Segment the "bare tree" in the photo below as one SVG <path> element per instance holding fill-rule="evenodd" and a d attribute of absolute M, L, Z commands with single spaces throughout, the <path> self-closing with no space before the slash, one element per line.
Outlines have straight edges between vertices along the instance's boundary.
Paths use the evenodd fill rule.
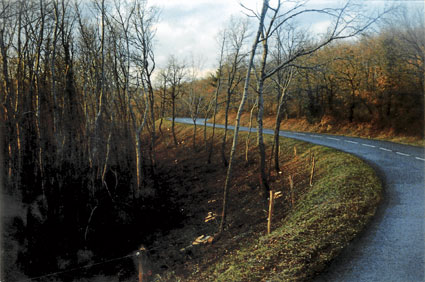
<path fill-rule="evenodd" d="M 218 106 L 218 97 L 221 89 L 222 81 L 223 64 L 224 50 L 226 43 L 226 32 L 222 31 L 222 36 L 220 44 L 220 51 L 219 64 L 217 72 L 216 83 L 216 87 L 214 97 L 214 102 L 213 121 L 212 132 L 209 149 L 208 152 L 208 156 L 207 163 L 211 163 L 211 157 L 212 159 L 214 141 L 216 124 L 216 118 Z"/>
<path fill-rule="evenodd" d="M 279 136 L 280 127 L 283 115 L 283 110 L 287 97 L 287 91 L 291 81 L 295 68 L 294 66 L 289 66 L 288 68 L 284 68 L 280 70 L 273 76 L 271 78 L 275 87 L 276 97 L 276 110 L 274 134 L 273 139 L 272 152 L 274 155 L 274 167 L 276 172 L 280 172 L 279 159 L 279 144 L 280 134 Z M 295 30 L 295 28 L 288 26 L 286 27 L 288 31 L 284 33 L 283 27 L 277 29 L 275 39 L 276 39 L 274 51 L 272 51 L 273 63 L 279 64 L 288 57 L 290 57 L 294 51 L 295 53 L 297 48 L 302 47 L 303 41 L 303 36 Z"/>
<path fill-rule="evenodd" d="M 282 6 L 282 2 L 278 1 L 275 7 L 269 7 L 271 12 L 267 21 L 261 34 L 262 53 L 260 66 L 256 73 L 257 77 L 258 110 L 257 119 L 257 144 L 260 156 L 259 162 L 260 170 L 260 177 L 264 191 L 264 195 L 267 195 L 269 188 L 266 172 L 265 164 L 265 147 L 263 139 L 263 127 L 262 123 L 264 110 L 263 89 L 265 81 L 282 69 L 290 66 L 299 58 L 313 53 L 334 41 L 352 37 L 358 35 L 374 23 L 375 23 L 381 14 L 375 17 L 368 17 L 367 15 L 360 13 L 360 6 L 354 4 L 349 1 L 339 8 L 310 9 L 306 8 L 306 1 L 296 1 L 292 6 L 285 9 Z M 329 29 L 327 34 L 318 42 L 299 49 L 284 60 L 276 65 L 272 65 L 268 63 L 269 47 L 269 41 L 278 29 L 290 23 L 295 18 L 303 14 L 312 14 L 316 13 L 324 15 L 334 20 Z M 259 18 L 256 12 L 251 10 L 254 16 Z"/>
<path fill-rule="evenodd" d="M 201 58 L 195 62 L 195 58 L 191 57 L 191 64 L 188 71 L 188 89 L 186 97 L 183 99 L 189 110 L 189 113 L 194 125 L 194 128 L 192 137 L 193 149 L 196 150 L 196 144 L 197 120 L 199 116 L 202 106 L 204 102 L 204 97 L 201 96 L 198 78 L 200 69 L 202 69 L 201 62 Z"/>
<path fill-rule="evenodd" d="M 169 96 L 171 101 L 172 111 L 172 132 L 174 144 L 177 146 L 178 144 L 177 138 L 175 132 L 176 104 L 176 100 L 183 94 L 183 81 L 186 75 L 185 71 L 185 65 L 177 60 L 174 56 L 170 56 L 168 60 L 168 67 L 167 67 L 169 87 Z"/>
<path fill-rule="evenodd" d="M 157 87 L 160 98 L 159 114 L 160 122 L 158 128 L 159 131 L 162 135 L 162 129 L 161 129 L 165 116 L 167 105 L 167 101 L 168 81 L 168 74 L 167 69 L 160 69 L 157 77 L 158 81 L 158 87 Z"/>
<path fill-rule="evenodd" d="M 229 162 L 227 170 L 225 184 L 223 194 L 223 207 L 221 216 L 221 220 L 218 233 L 222 233 L 224 229 L 226 223 L 228 200 L 228 195 L 232 172 L 232 167 L 234 160 L 238 138 L 240 123 L 240 119 L 243 111 L 244 105 L 246 101 L 248 96 L 249 84 L 251 75 L 251 71 L 253 67 L 255 54 L 263 28 L 264 22 L 268 8 L 268 0 L 264 0 L 263 3 L 261 13 L 258 19 L 259 19 L 258 29 L 251 48 L 250 53 L 245 80 L 243 94 L 238 110 L 235 123 L 234 135 L 230 155 Z"/>
<path fill-rule="evenodd" d="M 228 53 L 227 58 L 223 66 L 223 70 L 225 78 L 224 80 L 226 87 L 224 132 L 221 149 L 221 155 L 224 166 L 229 165 L 225 155 L 225 148 L 227 141 L 228 115 L 232 97 L 234 94 L 237 88 L 243 80 L 242 68 L 243 66 L 243 61 L 246 56 L 243 52 L 244 43 L 248 35 L 248 21 L 238 20 L 231 18 L 228 29 L 225 31 L 227 34 L 227 41 L 228 45 L 227 50 Z"/>
<path fill-rule="evenodd" d="M 268 195 L 269 186 L 265 168 L 266 163 L 265 146 L 263 138 L 263 120 L 264 102 L 263 98 L 264 82 L 280 70 L 291 65 L 294 61 L 303 56 L 311 54 L 330 43 L 336 40 L 352 37 L 358 35 L 375 22 L 379 16 L 371 18 L 364 15 L 358 12 L 359 7 L 349 2 L 339 8 L 309 9 L 305 7 L 306 1 L 297 1 L 285 10 L 283 10 L 281 1 L 277 1 L 276 6 L 271 8 L 269 1 L 264 0 L 261 13 L 258 13 L 251 9 L 246 8 L 259 23 L 259 29 L 250 53 L 251 57 L 248 66 L 247 76 L 245 82 L 244 94 L 240 105 L 236 119 L 235 133 L 229 163 L 224 190 L 222 220 L 219 229 L 220 233 L 224 227 L 227 209 L 227 198 L 233 158 L 236 148 L 241 112 L 246 99 L 250 79 L 249 77 L 253 64 L 255 52 L 258 44 L 261 43 L 262 47 L 262 51 L 259 66 L 256 72 L 257 82 L 258 109 L 257 118 L 257 144 L 260 156 L 259 161 L 260 176 L 264 197 Z M 323 39 L 312 45 L 302 48 L 278 64 L 272 66 L 268 64 L 269 44 L 269 40 L 279 28 L 300 15 L 311 13 L 316 13 L 326 15 L 334 19 L 333 24 Z"/>
<path fill-rule="evenodd" d="M 134 94 L 131 90 L 129 93 L 129 108 L 131 116 L 133 131 L 135 141 L 136 163 L 136 189 L 134 189 L 134 194 L 133 194 L 136 199 L 139 198 L 142 180 L 142 167 L 143 163 L 142 146 L 142 142 L 141 135 L 144 128 L 146 124 L 150 105 L 149 100 L 145 91 L 137 87 L 135 90 Z M 139 122 L 132 104 L 134 100 L 139 109 L 139 112 L 142 112 L 142 105 L 145 105 L 143 112 L 143 119 Z M 137 86 L 140 85 L 137 82 Z M 139 79 L 136 80 L 139 81 Z"/>
<path fill-rule="evenodd" d="M 155 157 L 155 142 L 156 138 L 155 119 L 155 112 L 154 107 L 155 103 L 152 76 L 156 66 L 153 48 L 153 40 L 155 33 L 154 25 L 157 21 L 159 12 L 156 7 L 148 7 L 147 2 L 143 0 L 138 0 L 135 4 L 136 11 L 133 23 L 135 34 L 134 46 L 137 52 L 134 57 L 135 63 L 139 68 L 141 75 L 141 82 L 143 89 L 146 93 L 149 100 L 150 110 L 150 116 L 151 136 L 150 151 L 151 155 L 150 159 L 152 172 L 154 167 Z"/>

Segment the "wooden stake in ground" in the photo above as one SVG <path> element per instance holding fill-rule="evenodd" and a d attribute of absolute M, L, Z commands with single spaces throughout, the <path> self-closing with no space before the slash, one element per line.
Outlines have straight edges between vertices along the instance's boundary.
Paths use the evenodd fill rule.
<path fill-rule="evenodd" d="M 297 157 L 297 149 L 295 145 L 294 148 L 294 157 Z"/>
<path fill-rule="evenodd" d="M 274 191 L 272 190 L 270 190 L 269 208 L 268 221 L 267 230 L 267 234 L 270 234 L 271 232 L 271 224 L 273 211 L 274 203 Z"/>
<path fill-rule="evenodd" d="M 313 186 L 313 179 L 315 167 L 315 158 L 313 153 L 312 160 L 312 165 L 310 177 L 310 186 Z"/>
<path fill-rule="evenodd" d="M 141 246 L 139 250 L 137 256 L 138 254 L 138 280 L 139 282 L 143 282 L 143 277 L 144 273 L 143 268 L 143 257 L 146 250 L 147 249 L 143 246 Z"/>
<path fill-rule="evenodd" d="M 294 207 L 295 201 L 294 195 L 294 191 L 293 187 L 294 189 L 293 179 L 291 175 L 288 176 L 290 187 L 291 203 L 291 207 Z"/>

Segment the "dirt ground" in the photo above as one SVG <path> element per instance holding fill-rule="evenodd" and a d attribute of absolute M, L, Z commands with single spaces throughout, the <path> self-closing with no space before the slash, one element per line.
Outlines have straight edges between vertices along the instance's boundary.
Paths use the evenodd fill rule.
<path fill-rule="evenodd" d="M 152 275 L 165 279 L 169 276 L 176 276 L 184 279 L 200 272 L 213 262 L 219 259 L 221 255 L 233 252 L 253 238 L 257 238 L 262 234 L 266 234 L 268 202 L 261 192 L 256 169 L 257 165 L 256 152 L 251 149 L 248 163 L 244 158 L 245 137 L 241 138 L 237 159 L 235 163 L 229 197 L 229 207 L 226 230 L 218 241 L 215 236 L 219 226 L 222 206 L 222 197 L 226 171 L 219 154 L 219 150 L 221 137 L 216 137 L 212 162 L 208 165 L 201 129 L 198 135 L 198 144 L 194 150 L 191 141 L 191 128 L 180 130 L 178 137 L 180 144 L 176 147 L 170 142 L 159 142 L 164 144 L 158 151 L 159 174 L 166 176 L 171 185 L 175 190 L 174 201 L 180 205 L 185 218 L 182 228 L 173 230 L 149 247 L 148 257 L 152 264 Z M 285 163 L 282 168 L 286 175 L 293 175 L 295 187 L 305 187 L 308 185 L 308 171 L 304 160 L 294 157 L 292 152 L 282 155 L 282 162 Z M 290 194 L 284 192 L 283 197 L 276 200 L 273 220 L 280 221 L 287 213 L 291 206 Z M 276 191 L 288 191 L 283 187 L 290 187 L 287 178 L 270 170 L 271 188 Z M 193 245 L 194 241 L 201 235 L 210 236 L 209 242 Z M 228 140 L 227 152 L 230 148 L 231 136 Z M 302 188 L 295 192 L 299 196 L 302 192 Z M 171 138 L 171 136 L 163 136 L 160 138 Z M 253 135 L 251 143 L 256 142 Z"/>

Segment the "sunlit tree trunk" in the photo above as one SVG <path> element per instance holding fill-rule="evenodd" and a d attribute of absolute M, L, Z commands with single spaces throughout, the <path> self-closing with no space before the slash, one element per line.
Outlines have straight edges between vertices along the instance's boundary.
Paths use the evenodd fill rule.
<path fill-rule="evenodd" d="M 230 154 L 229 163 L 227 170 L 225 184 L 223 194 L 223 207 L 221 217 L 221 221 L 219 227 L 219 233 L 223 232 L 226 222 L 228 203 L 228 195 L 229 189 L 232 173 L 232 168 L 236 151 L 236 147 L 238 142 L 238 137 L 240 124 L 240 120 L 246 100 L 247 100 L 248 94 L 251 71 L 253 67 L 255 54 L 261 33 L 263 29 L 264 21 L 267 12 L 269 0 L 264 0 L 263 2 L 261 14 L 259 18 L 259 22 L 258 29 L 251 48 L 250 53 L 250 57 L 248 63 L 247 71 L 245 79 L 244 88 L 242 98 L 238 110 L 235 123 L 235 127 L 232 146 Z"/>
<path fill-rule="evenodd" d="M 291 81 L 294 69 L 290 68 L 286 76 L 282 82 L 282 78 L 276 81 L 279 93 L 277 96 L 277 107 L 275 120 L 275 124 L 273 140 L 273 146 L 274 150 L 272 150 L 274 157 L 274 167 L 276 172 L 278 173 L 280 172 L 279 157 L 280 132 L 280 126 L 282 121 L 283 115 L 283 109 L 285 104 L 286 96 L 286 91 Z"/>

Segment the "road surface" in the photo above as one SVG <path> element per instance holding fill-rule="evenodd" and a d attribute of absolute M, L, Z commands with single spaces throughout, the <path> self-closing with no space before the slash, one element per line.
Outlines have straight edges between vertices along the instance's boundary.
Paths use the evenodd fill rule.
<path fill-rule="evenodd" d="M 358 156 L 374 168 L 383 182 L 384 188 L 383 201 L 378 210 L 376 215 L 365 231 L 361 234 L 333 261 L 328 269 L 314 281 L 395 281 L 399 282 L 418 281 L 424 281 L 425 262 L 424 257 L 425 242 L 424 238 L 425 204 L 425 183 L 424 179 L 425 171 L 425 153 L 424 148 L 399 144 L 390 142 L 350 137 L 300 132 L 281 131 L 279 135 L 337 149 Z M 193 124 L 193 120 L 186 118 L 177 118 L 176 122 Z M 273 134 L 273 130 L 265 129 L 264 134 Z M 240 131 L 247 131 L 247 127 L 241 127 Z M 203 124 L 203 120 L 198 120 L 197 123 Z M 215 127 L 224 128 L 223 124 Z"/>

